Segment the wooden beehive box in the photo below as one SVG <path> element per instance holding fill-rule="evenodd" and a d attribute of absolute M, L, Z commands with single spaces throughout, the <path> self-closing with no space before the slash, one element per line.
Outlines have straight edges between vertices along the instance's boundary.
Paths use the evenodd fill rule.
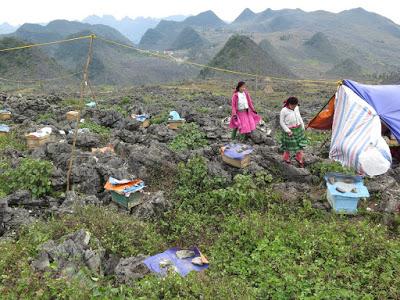
<path fill-rule="evenodd" d="M 31 135 L 27 134 L 29 135 L 25 135 L 26 140 L 28 149 L 35 149 L 40 147 L 50 141 L 50 134 L 42 137 L 38 137 Z"/>
<path fill-rule="evenodd" d="M 130 211 L 132 208 L 139 204 L 141 199 L 142 199 L 142 193 L 138 192 L 133 193 L 128 197 L 125 196 L 117 193 L 118 192 L 111 191 L 112 200 L 119 205 Z"/>
<path fill-rule="evenodd" d="M 0 115 L 0 121 L 10 120 L 12 116 L 11 112 L 1 112 Z"/>
<path fill-rule="evenodd" d="M 143 121 L 141 125 L 142 128 L 148 128 L 150 125 L 150 120 L 146 119 L 148 120 Z"/>
<path fill-rule="evenodd" d="M 0 137 L 5 136 L 9 135 L 8 134 L 8 132 L 1 132 L 0 130 Z"/>
<path fill-rule="evenodd" d="M 176 130 L 185 123 L 185 120 L 171 120 L 169 121 L 168 122 L 168 128 L 174 130 Z"/>
<path fill-rule="evenodd" d="M 79 112 L 77 111 L 70 111 L 66 113 L 66 117 L 67 121 L 75 121 L 77 120 L 79 116 Z"/>
<path fill-rule="evenodd" d="M 247 155 L 241 159 L 234 159 L 230 158 L 223 154 L 222 153 L 222 158 L 224 162 L 234 167 L 239 168 L 246 168 L 250 163 L 250 155 Z"/>

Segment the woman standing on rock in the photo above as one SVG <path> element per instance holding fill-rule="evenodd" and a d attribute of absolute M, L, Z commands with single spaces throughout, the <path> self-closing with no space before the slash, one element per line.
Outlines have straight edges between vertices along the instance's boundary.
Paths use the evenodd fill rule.
<path fill-rule="evenodd" d="M 305 128 L 304 123 L 300 114 L 298 104 L 299 100 L 295 97 L 289 97 L 285 102 L 285 104 L 280 113 L 280 124 L 282 128 L 283 132 L 281 138 L 281 149 L 283 152 L 283 160 L 287 163 L 291 164 L 291 154 L 296 152 L 295 159 L 303 169 L 304 165 L 303 150 L 308 142 L 305 136 Z"/>
<path fill-rule="evenodd" d="M 238 131 L 240 134 L 247 135 L 256 129 L 257 124 L 262 120 L 255 110 L 251 97 L 247 91 L 245 82 L 240 81 L 237 86 L 232 98 L 232 113 L 229 127 L 233 129 L 232 135 L 232 139 L 235 139 Z"/>

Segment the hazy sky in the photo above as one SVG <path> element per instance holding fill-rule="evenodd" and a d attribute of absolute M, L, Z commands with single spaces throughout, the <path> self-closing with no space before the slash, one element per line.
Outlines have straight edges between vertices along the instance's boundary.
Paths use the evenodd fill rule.
<path fill-rule="evenodd" d="M 248 7 L 257 12 L 270 8 L 274 9 L 291 8 L 300 8 L 306 11 L 321 10 L 326 10 L 336 12 L 357 7 L 362 7 L 366 9 L 383 15 L 400 24 L 400 0 L 394 0 L 282 0 L 245 0 L 245 1 L 223 0 L 109 0 L 1 0 L 8 3 L 2 5 L 0 11 L 0 24 L 4 22 L 8 22 L 14 25 L 29 22 L 36 23 L 43 22 L 43 23 L 56 19 L 80 20 L 91 14 L 103 15 L 104 14 L 111 14 L 118 18 L 126 16 L 133 17 L 141 16 L 162 17 L 178 14 L 195 14 L 210 9 L 217 13 L 222 19 L 229 21 L 233 20 L 244 8 Z"/>

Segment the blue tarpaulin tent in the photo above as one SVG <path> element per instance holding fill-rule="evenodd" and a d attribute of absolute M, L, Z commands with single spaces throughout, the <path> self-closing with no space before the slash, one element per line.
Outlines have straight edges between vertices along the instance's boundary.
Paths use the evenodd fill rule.
<path fill-rule="evenodd" d="M 349 80 L 344 80 L 343 85 L 347 86 L 361 98 L 374 108 L 380 118 L 400 143 L 400 85 L 365 85 Z"/>
<path fill-rule="evenodd" d="M 328 104 L 307 126 L 311 128 L 324 130 L 332 128 L 332 133 L 331 146 L 329 155 L 331 159 L 341 162 L 345 166 L 354 168 L 361 174 L 365 174 L 373 176 L 383 174 L 389 169 L 392 162 L 392 156 L 388 145 L 382 136 L 382 122 L 388 128 L 398 141 L 400 141 L 400 85 L 368 85 L 362 84 L 349 80 L 344 80 L 339 86 L 335 96 L 331 98 Z"/>

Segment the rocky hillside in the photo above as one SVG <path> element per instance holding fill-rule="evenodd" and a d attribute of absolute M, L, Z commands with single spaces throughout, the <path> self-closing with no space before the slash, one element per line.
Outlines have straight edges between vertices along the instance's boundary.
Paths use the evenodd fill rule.
<path fill-rule="evenodd" d="M 198 30 L 217 30 L 221 28 L 226 25 L 221 19 L 216 16 L 214 12 L 210 11 L 206 11 L 195 16 L 188 17 L 184 21 L 180 22 L 173 21 L 163 20 L 153 29 L 148 30 L 144 35 L 139 43 L 139 47 L 144 49 L 159 50 L 164 50 L 173 48 L 172 44 L 181 33 L 185 30 L 187 31 L 187 27 L 191 27 Z"/>
<path fill-rule="evenodd" d="M 176 63 L 152 57 L 140 55 L 134 51 L 108 44 L 100 40 L 95 40 L 93 60 L 90 69 L 90 76 L 92 81 L 98 84 L 114 84 L 118 85 L 135 84 L 181 80 L 195 77 L 198 71 L 190 67 L 177 65 Z M 77 22 L 59 20 L 51 22 L 45 26 L 30 24 L 25 24 L 12 34 L 13 39 L 23 40 L 30 43 L 46 42 L 88 35 L 93 33 L 97 36 L 128 45 L 133 45 L 129 40 L 116 30 L 105 25 L 93 25 Z M 25 62 L 27 64 L 36 64 L 49 71 L 48 62 L 52 62 L 57 65 L 57 73 L 73 73 L 82 71 L 87 56 L 88 46 L 88 40 L 81 40 L 68 43 L 40 48 L 41 56 Z M 15 78 L 19 78 L 20 74 L 27 74 L 25 66 L 20 64 L 19 53 L 14 51 L 7 54 L 9 60 L 8 64 L 14 66 L 3 71 Z M 40 79 L 42 73 L 46 73 L 44 78 L 58 77 L 47 71 L 39 73 L 31 72 L 28 79 Z M 178 41 L 178 46 L 185 46 Z"/>
<path fill-rule="evenodd" d="M 172 50 L 176 50 L 193 49 L 193 48 L 198 49 L 202 47 L 205 47 L 208 43 L 205 39 L 200 36 L 194 29 L 190 27 L 186 27 L 178 36 L 174 42 L 172 43 L 171 48 Z"/>
<path fill-rule="evenodd" d="M 212 60 L 209 64 L 209 66 L 244 72 L 268 76 L 277 76 L 292 77 L 293 75 L 288 68 L 276 61 L 269 53 L 265 51 L 251 39 L 245 36 L 236 35 L 231 37 L 223 48 Z M 211 69 L 206 69 L 201 72 L 204 77 L 214 73 Z"/>
<path fill-rule="evenodd" d="M 216 22 L 205 21 L 199 17 L 196 22 L 160 22 L 156 28 L 146 32 L 139 46 L 145 49 L 164 50 L 171 48 L 171 41 L 176 38 L 186 25 L 193 26 L 201 36 L 207 39 L 212 45 L 207 53 L 209 57 L 214 57 L 223 47 L 232 35 L 238 33 L 247 35 L 258 42 L 267 39 L 280 54 L 293 73 L 300 77 L 324 77 L 328 71 L 341 61 L 350 59 L 363 67 L 365 73 L 386 72 L 396 71 L 400 64 L 397 50 L 400 46 L 400 26 L 385 17 L 367 11 L 361 8 L 335 13 L 323 11 L 307 12 L 298 9 L 289 9 L 277 10 L 267 9 L 259 13 L 255 13 L 248 9 L 244 10 L 232 24 L 221 24 L 211 12 L 203 13 Z M 199 30 L 205 26 L 208 30 Z"/>
<path fill-rule="evenodd" d="M 138 299 L 194 298 L 198 299 L 313 298 L 359 297 L 393 299 L 399 298 L 400 263 L 398 256 L 400 245 L 398 210 L 400 206 L 400 168 L 395 166 L 388 174 L 366 180 L 371 196 L 367 201 L 360 201 L 359 214 L 355 216 L 338 215 L 333 213 L 326 199 L 326 189 L 323 177 L 327 171 L 352 172 L 326 159 L 326 133 L 307 132 L 310 142 L 306 149 L 306 168 L 301 169 L 295 164 L 283 164 L 278 149 L 279 129 L 275 123 L 282 101 L 272 102 L 284 95 L 298 95 L 302 100 L 301 110 L 307 122 L 334 91 L 334 86 L 309 86 L 280 81 L 274 84 L 275 94 L 255 97 L 257 112 L 268 122 L 252 133 L 245 143 L 254 148 L 247 169 L 238 169 L 223 163 L 220 152 L 222 146 L 231 141 L 229 127 L 225 120 L 230 112 L 230 91 L 224 86 L 210 82 L 189 85 L 138 87 L 103 96 L 97 102 L 97 108 L 84 108 L 80 125 L 84 130 L 78 133 L 72 178 L 73 191 L 66 192 L 66 173 L 71 153 L 75 123 L 66 120 L 65 113 L 77 108 L 76 95 L 16 95 L 0 92 L 0 107 L 12 111 L 13 119 L 4 122 L 12 128 L 9 136 L 0 136 L 0 257 L 0 292 L 3 299 L 29 298 L 34 299 L 75 298 Z M 173 268 L 162 277 L 155 275 L 145 263 L 145 259 L 173 247 L 190 248 L 197 245 L 209 262 L 209 269 L 180 278 Z M 120 179 L 142 178 L 147 187 L 130 212 L 116 204 L 103 186 L 110 176 Z M 45 126 L 52 127 L 52 138 L 47 144 L 28 150 L 23 135 Z M 188 123 L 178 130 L 167 128 L 167 117 L 170 110 L 177 110 Z M 129 115 L 141 112 L 152 114 L 151 125 L 146 129 Z"/>
<path fill-rule="evenodd" d="M 57 61 L 49 57 L 42 49 L 34 48 L 30 49 L 26 49 L 12 52 L 0 52 L 0 63 L 1 77 L 14 80 L 19 80 L 23 81 L 35 79 L 39 80 L 47 78 L 63 76 L 67 73 Z M 27 44 L 14 38 L 9 37 L 0 40 L 0 49 L 12 48 L 22 46 Z"/>

